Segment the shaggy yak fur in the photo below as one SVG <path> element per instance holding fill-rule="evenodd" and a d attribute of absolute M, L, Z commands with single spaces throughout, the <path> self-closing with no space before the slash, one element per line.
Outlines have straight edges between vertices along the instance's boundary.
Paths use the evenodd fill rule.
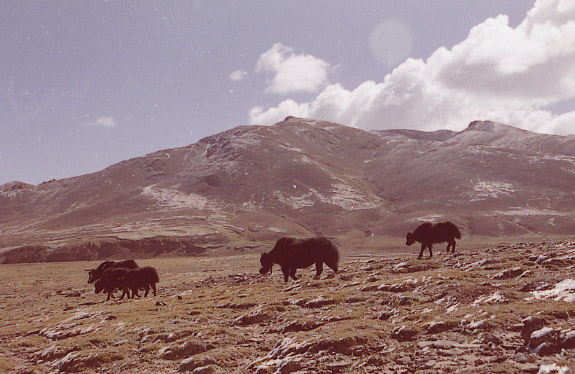
<path fill-rule="evenodd" d="M 138 268 L 137 263 L 133 260 L 125 260 L 123 261 L 117 261 L 119 262 L 111 261 L 107 261 L 103 262 L 95 269 L 86 269 L 89 273 L 88 283 L 93 283 L 102 276 L 105 269 L 112 268 L 126 268 L 131 269 Z"/>
<path fill-rule="evenodd" d="M 109 295 L 106 301 L 113 297 L 113 292 L 118 289 L 123 291 L 121 299 L 125 296 L 132 298 L 135 296 L 140 297 L 137 290 L 141 288 L 145 290 L 145 298 L 148 294 L 151 287 L 156 297 L 156 285 L 159 281 L 159 277 L 155 268 L 151 267 L 145 267 L 136 269 L 118 268 L 110 268 L 103 271 L 101 278 L 95 281 L 95 292 L 98 293 L 104 291 Z M 131 297 L 130 290 L 132 291 Z"/>
<path fill-rule="evenodd" d="M 138 289 L 143 288 L 145 291 L 144 297 L 148 297 L 147 296 L 151 287 L 153 291 L 154 296 L 156 296 L 156 285 L 159 281 L 159 277 L 157 272 L 155 268 L 151 267 L 142 267 L 144 268 L 132 269 L 126 273 L 124 277 L 120 280 L 121 286 L 123 286 L 125 290 L 132 290 L 131 298 L 140 297 L 138 294 Z"/>
<path fill-rule="evenodd" d="M 316 278 L 319 278 L 322 272 L 324 263 L 337 273 L 339 261 L 339 252 L 337 248 L 328 238 L 320 237 L 299 240 L 294 238 L 284 237 L 277 241 L 271 252 L 261 254 L 260 262 L 262 266 L 260 270 L 261 275 L 272 271 L 273 264 L 280 264 L 284 277 L 286 283 L 291 275 L 293 280 L 297 280 L 296 274 L 296 270 L 306 268 L 314 264 L 316 265 Z"/>
<path fill-rule="evenodd" d="M 113 297 L 113 292 L 117 289 L 123 290 L 123 295 L 119 298 L 122 299 L 126 294 L 129 298 L 129 293 L 128 289 L 124 286 L 123 282 L 124 276 L 132 269 L 126 268 L 109 268 L 103 270 L 100 277 L 96 279 L 94 284 L 95 288 L 95 293 L 97 294 L 103 291 L 108 295 L 106 301 L 110 300 L 111 297 Z"/>
<path fill-rule="evenodd" d="M 461 234 L 457 226 L 450 222 L 442 222 L 437 224 L 427 223 L 423 223 L 415 229 L 413 233 L 409 232 L 406 237 L 406 245 L 410 246 L 415 242 L 421 243 L 421 250 L 418 259 L 421 259 L 425 248 L 429 248 L 430 257 L 433 256 L 432 250 L 433 244 L 438 243 L 447 242 L 448 244 L 446 249 L 448 254 L 451 246 L 451 252 L 454 253 L 456 245 L 455 238 L 459 239 L 461 238 Z"/>

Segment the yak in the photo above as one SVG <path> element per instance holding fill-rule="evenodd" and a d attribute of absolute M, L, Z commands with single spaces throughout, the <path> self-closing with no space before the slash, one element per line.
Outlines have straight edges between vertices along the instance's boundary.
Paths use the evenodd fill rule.
<path fill-rule="evenodd" d="M 277 241 L 272 250 L 268 253 L 265 252 L 261 254 L 260 261 L 261 265 L 260 274 L 271 273 L 274 264 L 279 264 L 282 270 L 284 277 L 284 282 L 287 282 L 290 275 L 293 280 L 297 280 L 296 274 L 296 270 L 306 268 L 314 264 L 316 265 L 316 279 L 319 279 L 322 272 L 324 263 L 335 272 L 338 273 L 339 255 L 339 249 L 327 237 L 318 237 L 306 239 L 299 239 L 288 237 L 283 237 Z"/>
<path fill-rule="evenodd" d="M 456 225 L 448 221 L 434 224 L 428 222 L 422 224 L 416 228 L 413 232 L 409 232 L 406 236 L 406 245 L 410 246 L 415 242 L 421 243 L 421 250 L 418 259 L 421 259 L 425 248 L 429 248 L 430 258 L 433 256 L 432 250 L 433 244 L 438 243 L 447 242 L 448 244 L 446 250 L 449 253 L 451 247 L 451 252 L 454 253 L 456 245 L 455 239 L 461 239 L 461 234 Z"/>
<path fill-rule="evenodd" d="M 106 301 L 110 300 L 111 297 L 113 297 L 113 293 L 117 288 L 123 291 L 122 295 L 120 299 L 127 295 L 129 299 L 129 293 L 128 289 L 124 284 L 123 280 L 125 276 L 131 269 L 127 268 L 114 268 L 108 268 L 103 270 L 99 278 L 94 281 L 95 293 L 97 294 L 103 291 L 108 295 Z"/>
<path fill-rule="evenodd" d="M 88 283 L 93 283 L 102 276 L 105 269 L 112 268 L 126 268 L 131 269 L 138 268 L 137 263 L 133 260 L 125 260 L 123 261 L 117 261 L 119 262 L 111 261 L 107 261 L 103 262 L 95 269 L 86 269 L 89 273 Z"/>
<path fill-rule="evenodd" d="M 153 291 L 154 296 L 156 296 L 156 285 L 159 281 L 159 277 L 157 272 L 155 268 L 151 267 L 141 267 L 143 268 L 132 269 L 127 272 L 123 278 L 119 279 L 121 288 L 132 290 L 132 294 L 130 298 L 139 297 L 138 293 L 138 289 L 143 288 L 145 291 L 144 297 L 148 297 L 147 296 L 151 287 Z"/>

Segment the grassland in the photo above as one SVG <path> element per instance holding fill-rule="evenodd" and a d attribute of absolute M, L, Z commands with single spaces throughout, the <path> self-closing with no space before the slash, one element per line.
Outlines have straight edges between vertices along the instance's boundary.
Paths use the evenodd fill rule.
<path fill-rule="evenodd" d="M 300 281 L 284 283 L 279 268 L 266 277 L 259 274 L 259 254 L 254 252 L 239 255 L 138 260 L 140 266 L 155 266 L 161 275 L 157 297 L 106 301 L 104 296 L 94 294 L 84 269 L 95 267 L 99 262 L 80 262 L 4 265 L 0 267 L 3 287 L 0 291 L 0 373 L 169 373 L 178 372 L 205 373 L 472 373 L 508 373 L 567 372 L 575 370 L 575 285 L 571 289 L 569 281 L 575 278 L 575 242 L 564 240 L 534 244 L 501 245 L 490 248 L 463 249 L 454 256 L 439 253 L 431 259 L 415 260 L 417 253 L 386 258 L 343 256 L 338 275 L 326 269 L 321 279 L 315 280 L 311 269 L 299 270 Z"/>

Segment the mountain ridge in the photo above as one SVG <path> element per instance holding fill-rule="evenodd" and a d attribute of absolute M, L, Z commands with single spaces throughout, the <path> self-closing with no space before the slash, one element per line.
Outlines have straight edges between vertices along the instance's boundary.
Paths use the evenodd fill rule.
<path fill-rule="evenodd" d="M 75 238 L 118 236 L 125 238 L 221 234 L 233 242 L 268 242 L 285 235 L 306 236 L 320 234 L 339 238 L 351 246 L 377 246 L 378 239 L 402 237 L 420 221 L 450 219 L 459 225 L 467 236 L 566 235 L 574 224 L 575 138 L 538 134 L 489 121 L 474 121 L 462 132 L 443 130 L 428 133 L 411 130 L 366 131 L 325 121 L 289 117 L 274 126 L 240 126 L 202 139 L 188 146 L 163 150 L 117 163 L 95 173 L 33 185 L 14 181 L 0 186 L 0 227 L 3 237 L 0 250 L 33 243 L 64 243 Z"/>

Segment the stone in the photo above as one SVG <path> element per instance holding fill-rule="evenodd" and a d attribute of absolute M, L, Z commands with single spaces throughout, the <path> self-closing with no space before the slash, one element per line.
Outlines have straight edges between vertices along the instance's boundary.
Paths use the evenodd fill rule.
<path fill-rule="evenodd" d="M 392 338 L 395 339 L 400 342 L 409 341 L 411 341 L 415 339 L 418 334 L 418 331 L 412 328 L 404 326 L 400 326 L 392 330 L 391 335 Z"/>
<path fill-rule="evenodd" d="M 541 328 L 547 325 L 547 321 L 544 318 L 536 316 L 532 316 L 527 318 L 522 321 L 523 325 L 521 332 L 521 336 L 524 340 L 525 344 L 527 344 L 530 338 L 532 332 Z"/>
<path fill-rule="evenodd" d="M 192 371 L 195 372 L 194 370 L 201 367 L 205 367 L 216 363 L 215 359 L 213 357 L 209 356 L 196 357 L 192 356 L 183 360 L 177 368 L 177 371 L 182 372 Z"/>

